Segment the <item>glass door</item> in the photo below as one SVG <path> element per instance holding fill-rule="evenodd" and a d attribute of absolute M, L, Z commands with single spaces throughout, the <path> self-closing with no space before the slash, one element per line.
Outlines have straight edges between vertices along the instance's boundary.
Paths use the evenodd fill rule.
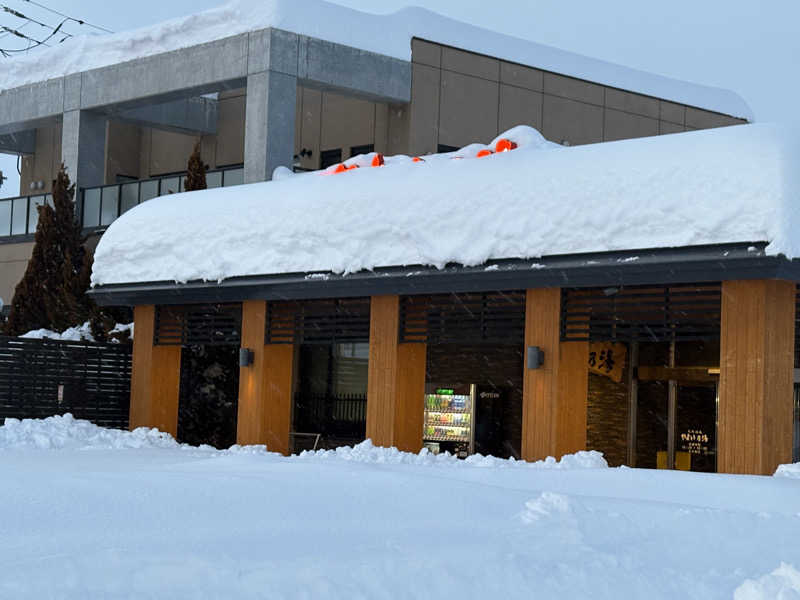
<path fill-rule="evenodd" d="M 676 425 L 674 433 L 675 437 L 675 469 L 714 473 L 717 469 L 717 412 L 718 402 L 716 383 L 708 384 L 692 383 L 682 384 L 677 385 Z"/>

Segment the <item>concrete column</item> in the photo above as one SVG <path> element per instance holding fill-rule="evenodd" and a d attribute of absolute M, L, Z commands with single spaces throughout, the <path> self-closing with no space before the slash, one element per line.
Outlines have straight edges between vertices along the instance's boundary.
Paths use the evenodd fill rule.
<path fill-rule="evenodd" d="M 65 165 L 71 181 L 78 187 L 85 187 L 105 184 L 106 142 L 106 130 L 107 118 L 103 115 L 81 110 L 73 110 L 63 113 L 62 134 L 62 161 Z"/>
<path fill-rule="evenodd" d="M 792 462 L 793 375 L 796 291 L 794 282 L 770 280 L 723 281 L 722 290 L 720 373 L 718 417 L 718 472 L 772 475 L 779 464 Z"/>
<path fill-rule="evenodd" d="M 270 180 L 274 169 L 280 166 L 291 168 L 293 162 L 297 88 L 297 77 L 276 71 L 266 71 L 249 75 L 247 81 L 244 153 L 245 157 L 244 172 L 245 184 Z"/>

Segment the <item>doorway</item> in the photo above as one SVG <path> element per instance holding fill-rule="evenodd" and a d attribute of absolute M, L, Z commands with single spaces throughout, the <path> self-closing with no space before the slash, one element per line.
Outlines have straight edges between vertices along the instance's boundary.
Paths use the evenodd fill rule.
<path fill-rule="evenodd" d="M 644 468 L 673 469 L 700 472 L 717 472 L 718 389 L 719 369 L 715 358 L 718 354 L 718 342 L 673 343 L 669 344 L 654 344 L 642 345 L 643 363 L 652 365 L 661 362 L 658 366 L 636 366 L 636 376 L 630 390 L 631 424 L 631 443 L 630 461 L 634 466 Z M 632 354 L 638 360 L 638 351 Z"/>

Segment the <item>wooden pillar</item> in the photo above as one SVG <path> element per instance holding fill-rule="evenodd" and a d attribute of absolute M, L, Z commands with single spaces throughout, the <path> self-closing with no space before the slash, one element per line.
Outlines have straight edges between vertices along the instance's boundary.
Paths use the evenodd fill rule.
<path fill-rule="evenodd" d="M 795 327 L 795 283 L 773 280 L 745 280 L 722 282 L 722 299 L 720 375 L 718 418 L 718 471 L 724 473 L 741 473 L 771 475 L 779 464 L 791 462 L 792 455 L 793 383 L 793 358 Z"/>
<path fill-rule="evenodd" d="M 563 455 L 585 450 L 587 446 L 588 373 L 589 343 L 585 342 L 560 342 L 559 347 L 558 384 L 556 414 L 555 457 L 560 459 Z"/>
<path fill-rule="evenodd" d="M 422 446 L 426 357 L 426 345 L 418 343 L 399 344 L 399 296 L 376 296 L 371 299 L 371 311 L 366 435 L 376 445 L 388 447 L 393 446 L 405 451 L 418 452 Z"/>
<path fill-rule="evenodd" d="M 134 308 L 135 333 L 134 334 L 130 413 L 129 425 L 131 430 L 140 427 L 153 427 L 177 437 L 178 405 L 179 401 L 181 346 L 154 345 L 155 309 L 154 305 L 141 305 Z"/>
<path fill-rule="evenodd" d="M 560 342 L 560 289 L 555 288 L 528 290 L 526 301 L 525 352 L 523 387 L 523 411 L 522 456 L 524 460 L 541 460 L 549 456 L 560 457 L 564 454 L 586 449 L 586 425 L 588 382 L 588 344 L 584 342 Z M 544 352 L 543 366 L 537 369 L 527 369 L 527 349 L 531 346 L 539 346 Z"/>
<path fill-rule="evenodd" d="M 253 351 L 254 359 L 250 366 L 240 368 L 237 428 L 237 443 L 244 445 L 265 444 L 269 450 L 287 455 L 290 450 L 290 444 L 294 351 L 293 344 L 265 344 L 266 301 L 244 301 L 242 309 L 242 347 Z"/>

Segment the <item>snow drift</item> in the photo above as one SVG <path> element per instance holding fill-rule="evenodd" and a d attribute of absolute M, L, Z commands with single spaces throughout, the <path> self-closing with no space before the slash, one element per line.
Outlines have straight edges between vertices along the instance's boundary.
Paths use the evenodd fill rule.
<path fill-rule="evenodd" d="M 251 31 L 272 27 L 406 60 L 411 59 L 411 39 L 416 37 L 611 86 L 752 120 L 752 111 L 740 96 L 730 91 L 680 81 L 598 60 L 465 24 L 420 8 L 407 8 L 388 15 L 369 14 L 320 0 L 234 0 L 217 8 L 137 30 L 108 35 L 78 37 L 69 39 L 56 47 L 6 61 L 0 76 L 0 90 L 192 46 Z"/>
<path fill-rule="evenodd" d="M 237 276 L 314 272 L 347 273 L 387 266 L 464 264 L 479 265 L 490 259 L 533 258 L 548 255 L 740 242 L 769 242 L 767 253 L 800 257 L 800 134 L 773 125 L 745 125 L 727 128 L 566 148 L 554 147 L 529 128 L 518 128 L 506 134 L 524 141 L 517 150 L 474 159 L 480 146 L 469 146 L 462 152 L 413 162 L 407 157 L 388 158 L 386 167 L 358 169 L 331 176 L 315 173 L 284 177 L 277 181 L 166 196 L 141 204 L 112 223 L 96 249 L 92 285 L 160 281 L 221 280 Z"/>

